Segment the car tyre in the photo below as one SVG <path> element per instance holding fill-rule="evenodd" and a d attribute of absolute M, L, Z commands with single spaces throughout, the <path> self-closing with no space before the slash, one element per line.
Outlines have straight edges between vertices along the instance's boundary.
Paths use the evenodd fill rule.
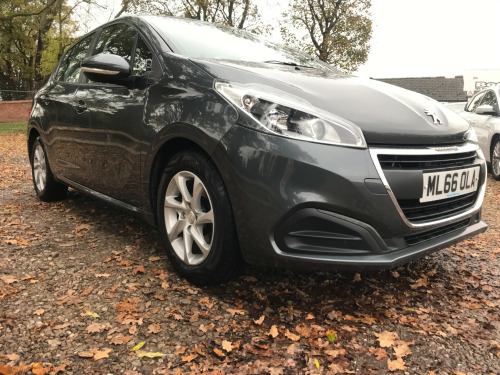
<path fill-rule="evenodd" d="M 205 155 L 195 150 L 189 150 L 174 155 L 166 164 L 159 186 L 157 205 L 158 222 L 160 234 L 168 256 L 175 269 L 185 278 L 197 284 L 217 284 L 228 280 L 236 276 L 241 270 L 244 264 L 239 247 L 232 209 L 227 192 L 220 174 L 214 165 Z"/>
<path fill-rule="evenodd" d="M 495 180 L 500 180 L 500 138 L 498 135 L 494 140 L 492 144 L 491 153 L 491 169 L 492 175 Z"/>
<path fill-rule="evenodd" d="M 43 201 L 53 201 L 63 199 L 67 193 L 68 187 L 60 182 L 56 181 L 52 173 L 46 153 L 40 138 L 39 136 L 32 145 L 31 154 L 32 178 L 37 196 Z"/>

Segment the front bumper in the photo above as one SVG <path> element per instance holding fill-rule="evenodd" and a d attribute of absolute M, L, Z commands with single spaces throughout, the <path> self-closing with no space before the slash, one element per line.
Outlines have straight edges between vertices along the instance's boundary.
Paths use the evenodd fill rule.
<path fill-rule="evenodd" d="M 339 147 L 298 141 L 269 135 L 236 125 L 226 135 L 217 148 L 213 156 L 226 184 L 233 208 L 241 250 L 246 261 L 253 264 L 311 269 L 328 269 L 341 268 L 372 269 L 389 268 L 415 259 L 448 246 L 486 230 L 487 226 L 481 219 L 480 207 L 457 217 L 452 217 L 430 226 L 409 226 L 401 215 L 401 211 L 394 202 L 394 197 L 386 188 L 387 180 L 382 180 L 369 150 Z"/>

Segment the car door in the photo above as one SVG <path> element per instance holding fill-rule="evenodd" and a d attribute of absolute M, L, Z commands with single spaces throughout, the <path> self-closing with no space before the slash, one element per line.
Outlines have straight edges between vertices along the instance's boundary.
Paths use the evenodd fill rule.
<path fill-rule="evenodd" d="M 143 127 L 143 110 L 148 88 L 145 80 L 141 83 L 141 77 L 152 73 L 156 68 L 152 54 L 144 40 L 133 26 L 123 23 L 117 23 L 103 29 L 95 44 L 95 48 L 92 54 L 109 53 L 121 56 L 131 64 L 132 74 L 131 84 L 127 86 L 115 84 L 94 82 L 86 78 L 77 91 L 75 96 L 82 109 L 81 116 L 90 116 L 88 132 L 78 133 L 79 141 L 84 145 L 87 152 L 85 156 L 85 173 L 81 176 L 85 186 L 99 192 L 137 207 L 141 206 L 140 193 L 141 142 Z"/>
<path fill-rule="evenodd" d="M 95 34 L 90 34 L 79 42 L 66 52 L 50 82 L 45 90 L 40 96 L 40 101 L 52 106 L 55 119 L 51 121 L 50 127 L 45 134 L 45 141 L 49 158 L 51 162 L 51 169 L 57 176 L 72 180 L 77 180 L 81 168 L 78 164 L 79 153 L 73 142 L 74 129 L 78 127 L 77 104 L 74 99 L 76 93 L 79 86 L 81 77 L 80 64 L 84 57 L 87 55 Z"/>

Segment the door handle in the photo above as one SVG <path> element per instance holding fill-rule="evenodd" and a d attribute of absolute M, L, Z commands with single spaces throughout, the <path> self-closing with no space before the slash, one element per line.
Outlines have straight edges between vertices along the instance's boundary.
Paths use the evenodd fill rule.
<path fill-rule="evenodd" d="M 87 110 L 87 106 L 85 102 L 83 100 L 79 100 L 76 106 L 76 109 L 77 113 L 81 113 Z"/>

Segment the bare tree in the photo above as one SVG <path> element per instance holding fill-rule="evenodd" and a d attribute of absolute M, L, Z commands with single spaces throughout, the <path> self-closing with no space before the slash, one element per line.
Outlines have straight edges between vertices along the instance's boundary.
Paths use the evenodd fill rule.
<path fill-rule="evenodd" d="M 354 71 L 367 60 L 370 47 L 369 43 L 372 33 L 372 24 L 369 11 L 371 0 L 291 0 L 289 11 L 284 13 L 286 23 L 281 27 L 281 32 L 286 44 L 303 49 L 316 56 L 323 61 L 330 63 L 345 71 Z M 301 38 L 297 35 L 297 31 L 302 31 L 307 34 Z"/>

